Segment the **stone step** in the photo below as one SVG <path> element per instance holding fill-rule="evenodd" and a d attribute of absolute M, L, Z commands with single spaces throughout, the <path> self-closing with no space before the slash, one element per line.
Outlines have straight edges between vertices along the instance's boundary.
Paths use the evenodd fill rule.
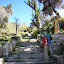
<path fill-rule="evenodd" d="M 18 43 L 20 44 L 16 47 L 14 52 L 12 52 L 11 56 L 7 58 L 5 57 L 4 56 L 5 62 L 4 64 L 55 64 L 55 60 L 54 62 L 52 58 L 50 58 L 47 62 L 44 57 L 43 48 L 40 48 L 40 45 L 38 43 L 34 43 L 30 42 L 31 43 L 27 42 L 24 42 L 26 43 Z M 25 47 L 22 47 L 23 46 Z"/>
<path fill-rule="evenodd" d="M 22 54 L 18 55 L 12 55 L 9 57 L 28 57 L 26 56 L 35 57 L 44 57 L 44 55 L 42 54 L 38 55 L 40 54 L 28 54 L 20 55 Z"/>
<path fill-rule="evenodd" d="M 34 62 L 32 61 L 36 62 L 34 61 L 42 61 L 46 59 L 5 59 L 10 62 L 15 61 L 16 63 L 16 61 L 20 62 L 18 61 L 22 62 L 26 62 L 29 61 L 27 62 L 31 61 Z"/>
<path fill-rule="evenodd" d="M 30 59 L 28 58 L 37 59 L 41 59 L 45 57 L 39 56 L 40 57 L 36 56 L 21 56 L 23 57 L 20 56 L 18 57 L 9 57 L 4 59 L 19 59 L 17 58 L 22 59 L 22 58 L 25 59 Z"/>
<path fill-rule="evenodd" d="M 7 57 L 10 58 L 44 58 L 44 56 L 14 56 L 16 57 L 13 56 L 11 57 Z"/>
<path fill-rule="evenodd" d="M 50 61 L 51 62 L 42 61 L 44 62 L 6 62 L 3 64 L 58 64 L 58 63 Z"/>
<path fill-rule="evenodd" d="M 27 45 L 25 44 L 24 45 L 19 45 L 19 48 L 20 46 L 23 46 L 23 47 L 30 47 L 31 49 L 32 47 L 38 48 L 39 47 L 40 48 L 40 46 L 36 44 L 36 45 L 27 44 Z M 29 45 L 29 46 L 28 46 Z M 18 46 L 17 46 L 18 47 Z"/>
<path fill-rule="evenodd" d="M 36 48 L 32 47 L 34 48 L 27 47 L 25 48 L 18 48 L 20 49 L 16 48 L 15 51 L 16 49 L 19 50 L 29 49 L 34 50 L 44 50 L 41 48 Z"/>
<path fill-rule="evenodd" d="M 44 54 L 42 53 L 16 53 L 18 54 L 14 54 L 10 55 L 15 57 L 16 56 L 44 56 Z"/>
<path fill-rule="evenodd" d="M 30 62 L 31 61 L 31 62 L 44 61 L 39 59 L 6 59 L 5 61 L 7 61 L 7 62 Z M 45 59 L 44 59 L 45 60 Z"/>
<path fill-rule="evenodd" d="M 38 49 L 32 49 L 28 48 L 30 49 L 27 48 L 25 49 L 21 49 L 15 50 L 15 52 L 19 51 L 24 52 L 31 52 L 29 51 L 34 52 L 40 52 L 44 50 Z"/>
<path fill-rule="evenodd" d="M 44 57 L 43 59 L 39 58 L 41 59 L 5 59 L 6 62 L 44 62 L 45 61 Z M 53 60 L 49 59 L 48 62 L 50 61 L 55 62 Z"/>
<path fill-rule="evenodd" d="M 33 55 L 32 56 L 34 55 L 35 56 L 44 56 L 44 54 L 42 53 L 35 53 L 31 52 L 33 53 L 25 53 L 21 54 L 23 53 L 11 54 L 14 56 L 18 55 L 17 56 L 19 55 L 20 56 L 26 55 L 25 56 Z"/>
<path fill-rule="evenodd" d="M 20 53 L 18 52 L 23 53 L 32 53 L 30 52 L 35 53 L 41 53 L 42 52 L 43 54 L 43 50 L 40 49 L 40 50 L 35 49 L 37 50 L 33 51 L 32 50 L 27 52 L 23 50 L 21 50 L 13 52 L 11 53 Z"/>

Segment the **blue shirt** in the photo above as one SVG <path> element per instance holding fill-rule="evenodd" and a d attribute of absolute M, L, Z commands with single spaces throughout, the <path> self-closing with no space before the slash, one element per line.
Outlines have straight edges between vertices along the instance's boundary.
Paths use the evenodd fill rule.
<path fill-rule="evenodd" d="M 51 44 L 51 39 L 49 34 L 46 35 L 47 41 L 48 42 L 46 43 Z"/>

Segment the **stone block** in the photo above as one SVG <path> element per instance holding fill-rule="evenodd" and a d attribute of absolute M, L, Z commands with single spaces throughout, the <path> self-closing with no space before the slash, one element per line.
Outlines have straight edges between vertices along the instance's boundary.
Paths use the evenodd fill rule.
<path fill-rule="evenodd" d="M 2 58 L 0 58 L 0 64 L 4 64 L 4 59 Z"/>
<path fill-rule="evenodd" d="M 2 57 L 4 53 L 4 45 L 0 45 L 0 57 Z"/>

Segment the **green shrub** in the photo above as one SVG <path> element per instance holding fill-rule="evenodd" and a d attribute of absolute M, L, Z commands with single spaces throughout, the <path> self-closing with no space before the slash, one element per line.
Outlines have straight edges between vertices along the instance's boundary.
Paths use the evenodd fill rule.
<path fill-rule="evenodd" d="M 24 32 L 27 32 L 27 30 L 24 30 Z"/>
<path fill-rule="evenodd" d="M 22 35 L 22 38 L 26 37 L 26 35 Z"/>
<path fill-rule="evenodd" d="M 59 28 L 64 30 L 64 18 L 59 18 L 61 26 L 59 26 L 61 27 Z"/>
<path fill-rule="evenodd" d="M 12 36 L 13 35 L 10 35 L 6 33 L 2 33 L 2 36 L 0 38 L 2 41 L 5 40 L 6 40 L 10 41 Z"/>
<path fill-rule="evenodd" d="M 15 35 L 11 37 L 11 39 L 18 40 L 20 37 L 21 36 Z"/>
<path fill-rule="evenodd" d="M 30 33 L 33 31 L 29 30 L 29 34 Z"/>
<path fill-rule="evenodd" d="M 53 42 L 56 43 L 56 41 Z"/>
<path fill-rule="evenodd" d="M 18 40 L 20 38 L 18 37 L 12 37 L 11 40 L 14 39 L 14 40 Z"/>
<path fill-rule="evenodd" d="M 18 46 L 21 47 L 25 47 L 23 46 Z"/>
<path fill-rule="evenodd" d="M 0 42 L 1 45 L 5 45 L 5 42 L 1 41 Z"/>
<path fill-rule="evenodd" d="M 52 52 L 48 51 L 48 55 L 51 55 L 51 53 Z"/>
<path fill-rule="evenodd" d="M 23 38 L 29 35 L 29 33 L 27 32 L 22 32 L 21 34 L 22 38 Z"/>
<path fill-rule="evenodd" d="M 35 31 L 31 34 L 32 38 L 37 38 L 38 33 L 38 29 L 37 31 Z"/>
<path fill-rule="evenodd" d="M 62 29 L 61 28 L 61 33 L 64 34 L 64 30 Z"/>
<path fill-rule="evenodd" d="M 5 40 L 11 41 L 11 37 L 9 36 L 5 36 Z"/>
<path fill-rule="evenodd" d="M 25 34 L 25 36 L 28 36 L 28 34 Z"/>
<path fill-rule="evenodd" d="M 21 37 L 17 35 L 13 35 L 13 37 L 17 37 L 19 38 Z"/>
<path fill-rule="evenodd" d="M 32 30 L 32 35 L 31 33 L 32 38 L 37 38 L 37 36 L 39 32 L 39 31 L 35 26 Z"/>
<path fill-rule="evenodd" d="M 32 28 L 34 27 L 28 27 L 27 30 L 30 34 L 32 32 Z"/>
<path fill-rule="evenodd" d="M 37 35 L 38 39 L 42 39 L 41 35 L 39 34 Z"/>

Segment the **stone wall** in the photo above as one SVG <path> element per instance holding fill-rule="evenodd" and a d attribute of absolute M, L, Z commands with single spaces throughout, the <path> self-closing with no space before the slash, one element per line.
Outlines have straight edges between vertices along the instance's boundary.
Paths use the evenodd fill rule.
<path fill-rule="evenodd" d="M 56 60 L 58 64 L 64 64 L 64 57 L 63 59 L 64 55 L 59 56 L 55 54 L 52 54 L 52 57 Z"/>
<path fill-rule="evenodd" d="M 52 35 L 51 47 L 52 51 L 53 52 L 62 50 L 61 49 L 61 44 L 64 40 L 64 34 L 54 34 L 56 35 Z"/>
<path fill-rule="evenodd" d="M 63 44 L 64 40 L 64 34 L 56 34 L 51 37 L 53 38 L 51 42 L 52 53 L 60 51 L 62 46 L 61 45 L 62 42 Z M 57 62 L 61 64 L 64 64 L 64 57 L 63 59 L 64 56 L 62 55 L 63 56 L 59 55 L 59 56 L 55 54 L 51 54 L 54 59 L 56 59 Z"/>
<path fill-rule="evenodd" d="M 4 49 L 4 45 L 0 45 L 0 57 L 4 56 L 3 55 Z"/>
<path fill-rule="evenodd" d="M 15 47 L 16 45 L 19 41 L 19 39 L 15 40 L 16 39 L 11 39 L 11 42 L 8 42 L 4 45 L 0 45 L 0 57 L 6 56 L 7 57 L 8 57 Z"/>
<path fill-rule="evenodd" d="M 7 56 L 8 58 L 8 54 L 9 55 L 11 51 L 11 47 L 10 46 L 11 44 L 10 43 L 6 43 L 4 47 L 4 56 Z"/>
<path fill-rule="evenodd" d="M 60 41 L 63 41 L 64 39 L 64 34 L 54 34 L 53 36 L 52 34 L 52 39 L 58 41 L 56 40 Z"/>
<path fill-rule="evenodd" d="M 55 42 L 57 43 L 53 43 L 53 39 L 51 45 L 52 52 L 56 52 L 61 50 L 61 43 Z"/>

